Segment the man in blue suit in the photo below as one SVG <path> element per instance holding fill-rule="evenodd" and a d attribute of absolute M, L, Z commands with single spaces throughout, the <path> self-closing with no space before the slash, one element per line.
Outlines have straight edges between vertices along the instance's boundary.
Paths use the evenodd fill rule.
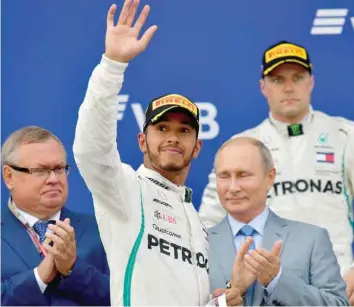
<path fill-rule="evenodd" d="M 5 183 L 10 192 L 10 197 L 7 206 L 2 206 L 1 231 L 1 295 L 2 305 L 43 305 L 68 306 L 93 305 L 110 306 L 109 279 L 109 271 L 105 253 L 100 239 L 95 217 L 82 214 L 74 213 L 64 207 L 68 192 L 67 176 L 69 172 L 69 167 L 66 163 L 66 152 L 63 145 L 59 139 L 49 131 L 39 127 L 30 126 L 21 129 L 11 134 L 4 144 L 2 150 L 3 175 Z"/>
<path fill-rule="evenodd" d="M 231 285 L 238 287 L 243 295 L 244 303 L 249 306 L 272 305 L 302 306 L 307 305 L 335 306 L 348 305 L 348 301 L 345 284 L 340 274 L 340 269 L 328 234 L 325 229 L 299 222 L 292 221 L 281 218 L 271 211 L 266 204 L 267 192 L 272 186 L 276 175 L 270 151 L 262 142 L 251 138 L 239 137 L 227 141 L 219 150 L 215 159 L 215 166 L 217 182 L 217 190 L 221 203 L 229 214 L 217 225 L 209 229 L 210 250 L 209 261 L 209 269 L 211 290 L 222 288 L 231 276 L 238 276 L 231 281 Z"/>

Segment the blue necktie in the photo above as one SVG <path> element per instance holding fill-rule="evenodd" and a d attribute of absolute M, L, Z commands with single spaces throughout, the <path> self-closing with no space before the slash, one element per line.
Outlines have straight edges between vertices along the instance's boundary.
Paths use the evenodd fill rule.
<path fill-rule="evenodd" d="M 240 230 L 240 231 L 238 232 L 246 237 L 253 237 L 256 232 L 256 231 L 252 226 L 248 225 L 244 225 Z M 253 297 L 254 295 L 255 281 L 248 289 L 246 294 L 248 299 L 248 305 L 251 306 L 253 305 Z M 255 245 L 254 241 L 253 241 L 249 248 L 249 250 L 255 250 Z"/>
<path fill-rule="evenodd" d="M 42 221 L 38 220 L 33 226 L 33 228 L 38 235 L 39 235 L 40 243 L 42 244 L 46 237 L 45 236 L 45 232 L 46 234 L 47 227 L 50 222 L 51 221 Z"/>

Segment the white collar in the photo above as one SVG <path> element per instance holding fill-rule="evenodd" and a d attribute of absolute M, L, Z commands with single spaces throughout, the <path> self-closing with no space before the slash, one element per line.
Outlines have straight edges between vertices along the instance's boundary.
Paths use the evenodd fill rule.
<path fill-rule="evenodd" d="M 179 194 L 184 198 L 186 192 L 185 192 L 187 187 L 175 184 L 164 177 L 160 174 L 154 170 L 150 169 L 146 167 L 142 164 L 137 171 L 138 174 L 147 178 L 154 182 L 153 179 L 157 185 L 162 184 L 162 187 L 165 186 L 170 189 Z M 190 188 L 187 189 L 191 190 Z"/>
<path fill-rule="evenodd" d="M 265 224 L 267 219 L 269 215 L 269 210 L 267 206 L 266 206 L 262 212 L 256 217 L 251 221 L 247 224 L 249 225 L 257 231 L 257 233 L 263 236 Z M 240 229 L 246 224 L 242 222 L 238 221 L 228 214 L 228 221 L 234 238 L 237 234 L 238 234 Z"/>
<path fill-rule="evenodd" d="M 288 136 L 288 126 L 291 124 L 283 122 L 275 119 L 271 113 L 270 111 L 269 113 L 269 120 L 270 124 L 274 126 L 279 132 L 283 133 Z M 304 134 L 308 133 L 308 127 L 311 123 L 313 119 L 314 113 L 312 106 L 310 104 L 309 109 L 309 111 L 299 124 L 302 124 L 304 131 L 303 129 Z"/>
<path fill-rule="evenodd" d="M 22 217 L 27 221 L 30 227 L 34 227 L 33 226 L 36 222 L 40 220 L 40 219 L 20 209 L 16 206 L 17 210 L 21 213 Z M 51 217 L 47 220 L 56 220 L 56 221 L 60 219 L 60 212 L 61 212 L 60 210 L 57 212 Z"/>

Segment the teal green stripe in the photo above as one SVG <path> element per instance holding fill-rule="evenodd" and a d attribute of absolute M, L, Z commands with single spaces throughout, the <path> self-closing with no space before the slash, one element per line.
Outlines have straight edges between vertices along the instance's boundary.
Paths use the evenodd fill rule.
<path fill-rule="evenodd" d="M 141 243 L 145 228 L 145 221 L 143 203 L 142 192 L 140 184 L 140 182 L 138 181 L 140 193 L 141 214 L 142 216 L 140 230 L 135 242 L 129 258 L 125 273 L 124 281 L 123 304 L 125 306 L 131 306 L 131 285 L 133 272 L 137 254 Z"/>
<path fill-rule="evenodd" d="M 344 150 L 342 158 L 342 173 L 343 187 L 343 191 L 346 201 L 348 209 L 348 219 L 351 225 L 352 229 L 354 229 L 354 223 L 352 217 L 352 201 L 349 195 L 346 185 L 345 166 L 345 150 Z"/>

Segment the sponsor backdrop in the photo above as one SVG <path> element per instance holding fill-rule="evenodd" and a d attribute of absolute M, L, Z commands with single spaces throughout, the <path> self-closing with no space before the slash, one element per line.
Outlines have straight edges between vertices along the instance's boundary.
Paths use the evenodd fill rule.
<path fill-rule="evenodd" d="M 213 157 L 218 147 L 233 134 L 256 125 L 267 116 L 267 104 L 258 89 L 262 51 L 279 40 L 286 39 L 307 46 L 313 62 L 316 82 L 313 98 L 314 107 L 333 115 L 345 116 L 354 121 L 354 4 L 352 0 L 332 1 L 326 0 L 287 2 L 280 0 L 265 1 L 205 0 L 155 0 L 150 2 L 152 8 L 148 23 L 158 25 L 159 29 L 146 52 L 132 62 L 127 71 L 124 86 L 119 97 L 121 108 L 117 115 L 118 125 L 118 142 L 122 159 L 137 169 L 142 160 L 137 144 L 137 134 L 142 126 L 144 109 L 151 98 L 170 92 L 185 94 L 200 105 L 202 128 L 200 135 L 204 142 L 200 157 L 193 163 L 187 184 L 194 190 L 193 198 L 195 206 L 199 208 L 202 191 L 207 182 L 207 176 L 212 167 Z M 2 95 L 1 130 L 2 142 L 14 130 L 27 125 L 39 125 L 50 129 L 62 139 L 68 151 L 68 161 L 73 167 L 69 177 L 70 189 L 68 207 L 83 212 L 93 213 L 91 196 L 79 174 L 73 160 L 72 147 L 78 109 L 84 96 L 89 77 L 104 50 L 105 17 L 112 0 L 40 1 L 2 0 Z M 6 204 L 7 194 L 3 189 L 2 204 Z"/>

